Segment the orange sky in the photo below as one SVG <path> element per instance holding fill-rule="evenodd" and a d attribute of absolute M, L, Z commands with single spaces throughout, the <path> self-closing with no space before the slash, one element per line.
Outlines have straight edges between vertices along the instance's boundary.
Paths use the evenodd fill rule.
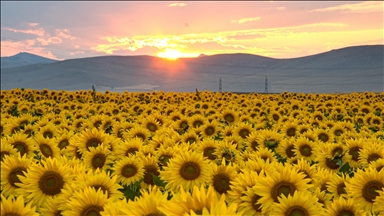
<path fill-rule="evenodd" d="M 9 56 L 22 52 L 28 52 L 55 59 L 79 58 L 104 55 L 156 55 L 169 53 L 182 57 L 193 57 L 202 54 L 210 55 L 221 53 L 247 53 L 277 58 L 291 58 L 314 54 L 349 46 L 379 44 L 384 44 L 383 15 L 384 2 L 372 1 L 291 2 L 269 1 L 232 2 L 206 1 L 190 2 L 147 2 L 5 2 L 1 1 L 1 56 Z"/>

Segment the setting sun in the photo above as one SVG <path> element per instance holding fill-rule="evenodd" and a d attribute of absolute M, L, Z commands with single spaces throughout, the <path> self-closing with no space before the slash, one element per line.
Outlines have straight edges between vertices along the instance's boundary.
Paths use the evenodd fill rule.
<path fill-rule="evenodd" d="M 165 58 L 171 60 L 175 60 L 179 58 L 180 58 L 180 52 L 177 50 L 167 49 L 166 51 L 158 53 L 158 57 L 163 58 Z"/>

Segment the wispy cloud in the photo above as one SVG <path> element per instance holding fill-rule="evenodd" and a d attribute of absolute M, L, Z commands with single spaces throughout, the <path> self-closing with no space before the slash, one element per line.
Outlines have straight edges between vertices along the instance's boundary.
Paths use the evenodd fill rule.
<path fill-rule="evenodd" d="M 255 18 L 245 18 L 238 20 L 231 20 L 232 23 L 237 23 L 241 24 L 247 22 L 260 20 L 262 18 L 258 17 L 253 17 Z"/>
<path fill-rule="evenodd" d="M 77 37 L 71 36 L 70 31 L 67 29 L 57 29 L 55 30 L 56 36 L 57 36 L 62 38 L 74 40 L 78 38 Z"/>
<path fill-rule="evenodd" d="M 8 41 L 1 41 L 2 52 L 7 53 L 23 52 L 27 52 L 52 59 L 60 60 L 62 59 L 57 58 L 51 51 L 47 51 L 42 47 L 38 47 L 34 46 L 35 44 L 35 40 L 14 41 L 12 41 L 6 40 Z M 4 56 L 8 56 L 10 55 L 6 55 Z"/>
<path fill-rule="evenodd" d="M 171 3 L 173 4 L 169 4 L 169 7 L 181 6 L 185 6 L 187 4 L 183 3 Z"/>
<path fill-rule="evenodd" d="M 29 26 L 34 27 L 38 25 L 38 23 L 29 23 Z"/>
<path fill-rule="evenodd" d="M 383 12 L 384 4 L 384 2 L 379 1 L 377 2 L 373 2 L 368 1 L 359 3 L 351 4 L 346 4 L 330 7 L 312 10 L 311 12 L 325 12 L 340 11 L 346 13 L 362 13 L 379 12 Z"/>
<path fill-rule="evenodd" d="M 260 29 L 241 30 L 207 33 L 192 34 L 172 35 L 151 35 L 145 36 L 123 37 L 112 36 L 103 38 L 106 42 L 93 47 L 91 48 L 98 52 L 102 52 L 107 54 L 111 54 L 115 51 L 120 50 L 129 50 L 134 51 L 146 47 L 154 47 L 160 49 L 158 50 L 169 48 L 181 50 L 186 49 L 201 44 L 215 44 L 221 47 L 235 49 L 249 53 L 260 51 L 260 45 L 261 41 L 269 40 L 270 41 L 285 39 L 287 36 L 291 37 L 304 34 L 308 34 L 312 32 L 328 32 L 326 31 L 345 29 L 348 25 L 341 23 L 315 23 L 311 24 L 291 27 L 278 28 Z M 291 49 L 287 49 L 285 51 L 287 52 Z"/>
<path fill-rule="evenodd" d="M 27 30 L 22 29 L 8 28 L 5 27 L 1 29 L 17 33 L 32 34 L 32 35 L 43 36 L 45 35 L 45 30 L 43 28 L 33 29 L 25 29 Z"/>

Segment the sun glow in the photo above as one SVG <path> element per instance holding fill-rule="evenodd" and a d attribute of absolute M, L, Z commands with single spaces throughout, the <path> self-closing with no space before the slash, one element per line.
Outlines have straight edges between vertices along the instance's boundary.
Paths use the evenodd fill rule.
<path fill-rule="evenodd" d="M 168 49 L 167 50 L 163 52 L 159 52 L 157 57 L 164 58 L 171 60 L 175 60 L 179 58 L 180 58 L 181 54 L 178 50 Z"/>

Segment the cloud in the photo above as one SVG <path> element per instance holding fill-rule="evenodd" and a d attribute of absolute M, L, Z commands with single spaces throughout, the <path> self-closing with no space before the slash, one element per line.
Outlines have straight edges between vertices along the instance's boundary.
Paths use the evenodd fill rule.
<path fill-rule="evenodd" d="M 379 12 L 383 12 L 384 3 L 379 1 L 380 2 L 371 2 L 367 1 L 365 2 L 358 3 L 352 4 L 346 4 L 330 7 L 312 10 L 311 12 L 325 12 L 340 11 L 346 13 L 364 13 Z"/>
<path fill-rule="evenodd" d="M 238 20 L 231 20 L 232 23 L 237 23 L 241 24 L 247 22 L 259 20 L 262 18 L 258 17 L 255 17 L 253 18 L 245 18 Z"/>
<path fill-rule="evenodd" d="M 349 26 L 343 23 L 315 23 L 311 24 L 298 26 L 278 28 L 241 30 L 207 33 L 192 34 L 170 35 L 150 35 L 127 37 L 109 36 L 101 39 L 107 42 L 92 47 L 92 50 L 109 54 L 119 50 L 129 50 L 133 51 L 147 47 L 153 47 L 161 50 L 166 48 L 182 50 L 198 44 L 207 44 L 211 43 L 216 44 L 222 47 L 230 47 L 251 52 L 260 49 L 254 44 L 259 41 L 270 40 L 270 41 L 283 39 L 287 37 L 293 37 L 302 34 L 308 34 L 314 32 L 324 32 L 343 29 Z"/>
<path fill-rule="evenodd" d="M 171 3 L 173 4 L 169 4 L 169 7 L 181 6 L 185 6 L 187 4 L 183 3 Z"/>
<path fill-rule="evenodd" d="M 40 36 L 44 36 L 45 34 L 45 30 L 43 28 L 33 29 L 22 30 L 11 28 L 2 28 L 2 29 L 13 32 L 18 33 L 30 34 Z"/>
<path fill-rule="evenodd" d="M 29 23 L 29 26 L 34 27 L 38 25 L 38 23 Z"/>
<path fill-rule="evenodd" d="M 62 39 L 58 37 L 51 37 L 47 39 L 41 38 L 36 38 L 36 41 L 39 42 L 39 45 L 46 46 L 52 44 L 60 44 L 62 43 Z"/>
<path fill-rule="evenodd" d="M 79 38 L 71 36 L 69 30 L 67 29 L 57 29 L 55 30 L 56 36 L 67 39 L 74 40 Z"/>

